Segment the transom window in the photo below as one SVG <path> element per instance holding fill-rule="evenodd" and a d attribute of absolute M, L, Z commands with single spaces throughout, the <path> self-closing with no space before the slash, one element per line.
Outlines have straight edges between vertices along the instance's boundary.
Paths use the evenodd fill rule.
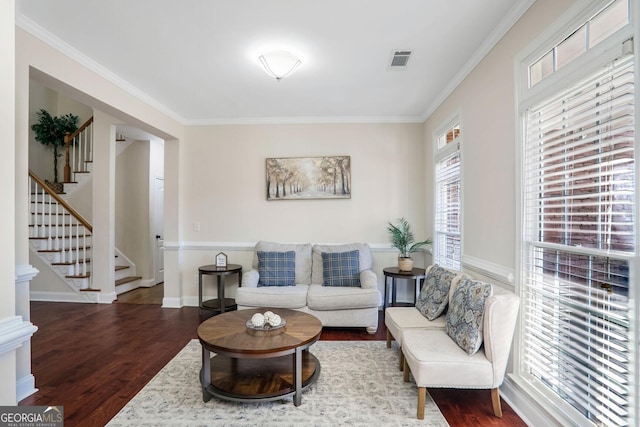
<path fill-rule="evenodd" d="M 541 81 L 600 43 L 609 36 L 629 23 L 629 7 L 628 0 L 616 0 L 608 5 L 564 39 L 558 43 L 539 59 L 529 66 L 529 88 Z"/>

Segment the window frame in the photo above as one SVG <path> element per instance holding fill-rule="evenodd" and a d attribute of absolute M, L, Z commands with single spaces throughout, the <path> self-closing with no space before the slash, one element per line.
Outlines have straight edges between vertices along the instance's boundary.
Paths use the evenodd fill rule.
<path fill-rule="evenodd" d="M 620 56 L 625 41 L 638 35 L 638 24 L 640 12 L 631 1 L 629 23 L 572 61 L 529 88 L 529 66 L 606 6 L 610 4 L 612 0 L 582 0 L 574 4 L 554 23 L 517 56 L 514 61 L 515 84 L 516 150 L 516 224 L 516 290 L 524 299 L 523 269 L 524 259 L 526 255 L 525 220 L 525 161 L 524 150 L 526 139 L 526 113 L 529 108 L 540 103 L 553 91 L 562 90 Z M 524 346 L 522 332 L 518 329 L 514 343 L 514 354 L 519 356 L 513 358 L 514 370 L 508 377 L 524 390 L 555 418 L 563 423 L 572 424 L 577 420 L 586 421 L 582 414 L 567 404 L 561 408 L 551 403 L 553 397 L 545 394 L 520 376 L 523 362 L 521 358 Z M 631 349 L 629 370 L 636 373 L 630 399 L 631 422 L 638 422 L 640 409 L 638 372 L 640 367 L 638 345 L 638 324 L 640 317 L 640 303 L 638 299 L 638 289 L 629 285 L 629 306 L 631 326 L 630 338 L 633 342 L 629 344 Z M 638 256 L 638 249 L 640 233 L 640 214 L 636 207 L 635 218 L 636 251 L 629 264 L 631 272 L 630 283 L 638 282 L 637 274 L 640 270 L 640 260 Z M 640 145 L 636 126 L 635 142 L 636 206 L 640 200 L 640 153 Z M 633 49 L 634 54 L 636 97 L 640 86 L 640 56 L 638 52 L 639 37 L 635 37 Z M 640 105 L 636 100 L 635 111 L 636 124 L 640 122 Z M 521 309 L 521 323 L 524 315 Z"/>
<path fill-rule="evenodd" d="M 446 120 L 436 130 L 433 134 L 433 198 L 434 204 L 433 247 L 433 262 L 437 263 L 439 259 L 441 249 L 438 238 L 439 234 L 448 234 L 439 231 L 437 228 L 438 206 L 438 192 L 437 169 L 438 164 L 456 153 L 460 155 L 459 177 L 460 181 L 459 211 L 458 215 L 459 221 L 460 257 L 457 261 L 457 270 L 460 270 L 462 266 L 463 242 L 463 211 L 464 198 L 463 171 L 463 144 L 464 136 L 462 114 L 460 111 L 456 111 Z M 442 146 L 440 144 L 441 138 L 454 128 L 458 129 L 457 135 L 454 139 Z"/>

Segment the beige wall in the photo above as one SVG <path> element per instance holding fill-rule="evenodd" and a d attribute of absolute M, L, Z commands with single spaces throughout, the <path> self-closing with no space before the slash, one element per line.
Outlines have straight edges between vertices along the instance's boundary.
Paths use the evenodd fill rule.
<path fill-rule="evenodd" d="M 516 193 L 515 156 L 516 152 L 514 66 L 514 57 L 574 2 L 570 0 L 538 0 L 485 58 L 427 120 L 424 127 L 427 166 L 433 163 L 433 133 L 454 113 L 459 110 L 462 116 L 463 208 L 463 258 L 471 257 L 511 271 L 515 270 L 516 218 Z M 431 196 L 427 195 L 427 210 L 433 211 Z M 433 176 L 429 176 L 427 194 L 433 187 Z"/>
<path fill-rule="evenodd" d="M 136 274 L 145 278 L 149 278 L 154 274 L 150 267 L 151 257 L 150 248 L 149 207 L 150 141 L 134 141 L 116 158 L 115 223 L 115 245 L 123 253 L 136 265 Z"/>
<path fill-rule="evenodd" d="M 262 240 L 287 242 L 337 243 L 368 242 L 378 249 L 388 245 L 386 223 L 403 215 L 413 223 L 417 236 L 426 236 L 424 218 L 424 148 L 421 124 L 311 124 L 307 125 L 263 125 L 186 127 L 184 144 L 180 144 L 183 242 L 185 246 L 201 246 L 195 250 L 183 250 L 182 280 L 185 284 L 184 294 L 189 305 L 197 294 L 194 278 L 198 265 L 212 262 L 221 245 L 238 242 L 240 246 Z M 269 157 L 313 157 L 328 155 L 351 155 L 352 197 L 346 200 L 266 201 L 265 159 Z M 382 281 L 382 268 L 396 264 L 394 252 L 379 250 L 374 257 L 374 265 Z M 230 262 L 240 263 L 249 269 L 251 262 L 251 253 L 246 251 L 229 253 Z M 194 231 L 194 223 L 199 223 L 200 231 Z M 417 263 L 424 262 L 419 255 Z"/>
<path fill-rule="evenodd" d="M 359 241 L 373 243 L 387 242 L 386 221 L 405 216 L 414 222 L 418 234 L 423 234 L 425 225 L 421 223 L 424 212 L 423 198 L 424 190 L 423 146 L 420 124 L 323 124 L 319 125 L 270 125 L 190 127 L 185 129 L 186 143 L 181 146 L 183 199 L 184 241 L 212 241 L 241 242 L 263 240 L 273 240 L 295 242 L 346 242 Z M 291 201 L 266 201 L 265 159 L 269 157 L 314 157 L 328 155 L 351 155 L 352 199 Z M 200 231 L 194 231 L 193 222 L 200 222 Z"/>

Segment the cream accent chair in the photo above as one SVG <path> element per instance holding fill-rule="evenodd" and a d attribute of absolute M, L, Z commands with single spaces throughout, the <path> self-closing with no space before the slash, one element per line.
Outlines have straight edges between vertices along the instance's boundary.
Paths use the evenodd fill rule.
<path fill-rule="evenodd" d="M 399 347 L 399 369 L 403 371 L 404 358 L 402 352 L 402 335 L 405 330 L 412 329 L 420 329 L 445 331 L 445 315 L 443 314 L 433 320 L 429 320 L 423 315 L 415 307 L 386 307 L 384 320 L 387 331 L 386 342 L 387 349 L 392 347 L 392 339 L 396 341 Z M 451 282 L 451 290 L 455 289 L 458 282 L 463 278 L 468 276 L 460 272 Z M 428 275 L 433 265 L 426 267 L 425 276 Z"/>
<path fill-rule="evenodd" d="M 402 335 L 402 351 L 404 355 L 404 381 L 407 382 L 412 374 L 418 387 L 418 396 L 417 419 L 423 419 L 427 387 L 435 388 L 490 389 L 495 417 L 502 417 L 499 387 L 503 382 L 515 328 L 519 306 L 519 299 L 514 293 L 502 290 L 494 286 L 493 295 L 487 298 L 484 309 L 483 326 L 483 344 L 478 352 L 470 356 L 461 348 L 442 330 L 406 329 Z"/>

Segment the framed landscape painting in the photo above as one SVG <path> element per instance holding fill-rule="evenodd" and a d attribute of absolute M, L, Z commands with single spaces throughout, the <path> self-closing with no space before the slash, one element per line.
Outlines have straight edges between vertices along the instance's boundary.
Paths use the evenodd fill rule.
<path fill-rule="evenodd" d="M 328 157 L 271 158 L 266 158 L 266 192 L 267 200 L 341 199 L 349 199 L 351 195 L 351 171 L 350 156 L 332 156 Z"/>

